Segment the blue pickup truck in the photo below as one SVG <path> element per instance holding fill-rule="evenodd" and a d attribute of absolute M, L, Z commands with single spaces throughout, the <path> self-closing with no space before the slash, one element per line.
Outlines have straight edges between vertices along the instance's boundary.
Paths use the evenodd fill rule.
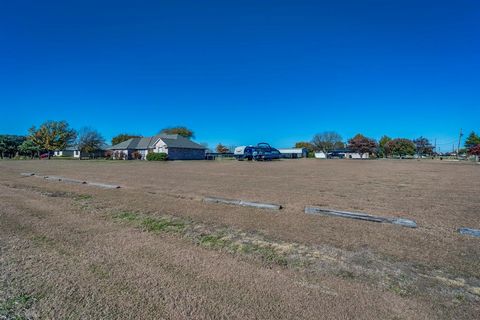
<path fill-rule="evenodd" d="M 262 161 L 278 159 L 280 158 L 280 152 L 276 149 L 272 147 L 267 143 L 258 143 L 257 146 L 242 146 L 236 147 L 234 153 L 234 157 L 238 160 L 251 160 Z"/>

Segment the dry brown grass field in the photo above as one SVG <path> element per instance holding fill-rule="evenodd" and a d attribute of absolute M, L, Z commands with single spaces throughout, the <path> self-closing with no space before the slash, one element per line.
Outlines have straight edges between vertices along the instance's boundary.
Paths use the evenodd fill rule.
<path fill-rule="evenodd" d="M 68 160 L 0 161 L 0 319 L 352 319 L 474 319 L 480 314 L 480 238 L 457 234 L 458 227 L 480 228 L 480 166 L 474 164 L 426 160 L 325 160 L 303 159 L 266 162 L 209 161 L 148 162 L 134 161 L 88 161 Z M 303 210 L 306 205 L 412 219 L 417 222 L 419 228 L 413 229 L 392 225 L 330 217 L 306 215 Z M 20 176 L 23 171 L 121 185 L 120 189 L 111 190 Z M 204 196 L 211 196 L 281 204 L 283 209 L 275 211 L 201 202 Z"/>

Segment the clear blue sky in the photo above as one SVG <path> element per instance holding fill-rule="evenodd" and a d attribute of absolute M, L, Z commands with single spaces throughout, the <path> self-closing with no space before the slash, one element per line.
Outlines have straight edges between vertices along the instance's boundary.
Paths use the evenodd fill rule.
<path fill-rule="evenodd" d="M 163 127 L 180 124 L 193 128 L 198 142 L 237 144 L 251 144 L 266 140 L 278 147 L 287 147 L 299 140 L 308 140 L 317 132 L 332 130 L 339 132 L 346 139 L 359 132 L 378 139 L 383 133 L 395 137 L 414 138 L 422 135 L 437 139 L 445 152 L 457 138 L 459 129 L 480 131 L 480 1 L 365 0 L 305 1 L 300 0 L 190 1 L 87 1 L 32 1 L 17 0 L 0 2 L 0 133 L 24 134 L 30 126 L 48 119 L 66 120 L 74 127 L 91 126 L 98 129 L 108 139 L 121 131 L 152 136 Z"/>

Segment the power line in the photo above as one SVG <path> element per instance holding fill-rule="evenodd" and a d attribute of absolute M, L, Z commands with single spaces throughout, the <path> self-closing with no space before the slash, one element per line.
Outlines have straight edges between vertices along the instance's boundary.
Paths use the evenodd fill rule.
<path fill-rule="evenodd" d="M 457 141 L 457 139 L 455 138 L 452 139 L 452 138 L 448 139 L 441 139 L 440 140 L 441 141 L 443 140 L 444 142 L 437 142 L 437 144 L 443 144 L 441 145 L 456 143 Z M 438 140 L 440 139 L 436 139 Z"/>
<path fill-rule="evenodd" d="M 455 144 L 456 140 L 455 138 L 454 140 L 452 140 L 448 142 L 438 143 L 439 142 L 435 143 L 440 146 L 450 145 Z"/>

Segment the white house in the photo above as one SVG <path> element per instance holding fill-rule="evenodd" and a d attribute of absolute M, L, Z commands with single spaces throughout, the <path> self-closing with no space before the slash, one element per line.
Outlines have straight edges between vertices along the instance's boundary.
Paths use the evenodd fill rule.
<path fill-rule="evenodd" d="M 63 150 L 55 150 L 54 152 L 54 156 L 62 157 L 61 156 L 67 157 L 71 157 L 80 158 L 80 151 L 77 147 L 73 146 L 69 147 L 67 147 Z"/>
<path fill-rule="evenodd" d="M 166 135 L 163 134 L 151 137 L 132 138 L 110 147 L 114 159 L 141 159 L 145 160 L 148 153 L 154 152 L 157 153 L 167 153 L 169 160 L 201 160 L 205 159 L 205 147 L 177 134 L 173 135 Z"/>
<path fill-rule="evenodd" d="M 56 150 L 53 155 L 59 157 L 72 157 L 80 159 L 80 157 L 88 157 L 92 156 L 96 158 L 99 157 L 104 157 L 106 150 L 110 147 L 104 144 L 99 149 L 94 152 L 90 154 L 82 152 L 81 152 L 79 147 L 75 145 L 76 146 L 71 146 L 67 147 L 63 150 Z"/>
<path fill-rule="evenodd" d="M 362 154 L 355 152 L 352 151 L 348 149 L 337 149 L 326 153 L 323 151 L 319 151 L 315 152 L 315 158 L 322 159 L 330 158 L 353 159 L 365 159 L 369 158 L 369 154 L 367 153 Z"/>
<path fill-rule="evenodd" d="M 359 154 L 361 153 L 351 152 L 346 152 L 345 154 L 345 158 L 350 159 L 367 159 L 369 158 L 369 154 L 367 153 Z"/>

